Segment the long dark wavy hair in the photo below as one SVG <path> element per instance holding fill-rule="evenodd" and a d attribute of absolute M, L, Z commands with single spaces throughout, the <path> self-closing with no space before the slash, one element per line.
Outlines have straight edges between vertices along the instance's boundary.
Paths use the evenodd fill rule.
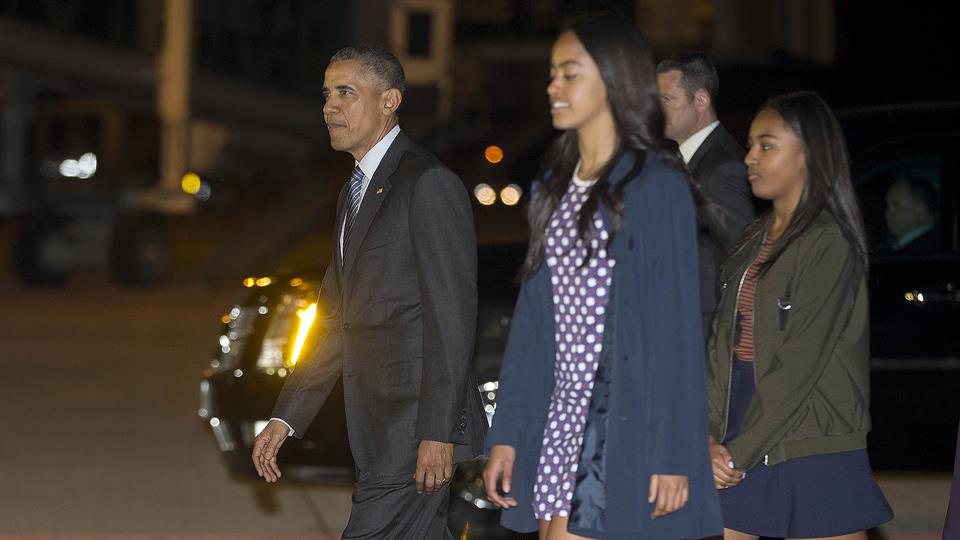
<path fill-rule="evenodd" d="M 610 13 L 594 13 L 579 17 L 566 25 L 561 34 L 570 31 L 574 33 L 597 65 L 604 84 L 618 137 L 618 145 L 611 157 L 601 169 L 578 215 L 578 235 L 588 248 L 587 260 L 591 257 L 589 238 L 592 218 L 601 204 L 612 212 L 611 243 L 619 229 L 623 210 L 623 189 L 640 173 L 649 152 L 675 170 L 684 171 L 684 167 L 664 133 L 665 121 L 656 80 L 655 63 L 649 46 L 635 25 L 623 17 Z M 543 260 L 547 224 L 567 190 L 580 157 L 576 130 L 568 130 L 561 134 L 546 153 L 538 175 L 542 186 L 534 195 L 527 211 L 531 232 L 530 248 L 518 276 L 520 280 L 528 279 L 539 267 Z M 633 167 L 622 182 L 610 189 L 609 176 L 616 163 L 625 155 L 633 155 Z M 707 204 L 692 179 L 690 183 L 698 209 Z"/>
<path fill-rule="evenodd" d="M 803 145 L 806 168 L 806 178 L 800 201 L 785 231 L 774 244 L 767 260 L 760 268 L 761 273 L 769 268 L 790 244 L 803 234 L 824 209 L 830 212 L 839 225 L 844 235 L 855 249 L 865 268 L 868 264 L 868 245 L 861 215 L 855 192 L 851 181 L 849 159 L 842 129 L 830 108 L 818 94 L 809 90 L 781 95 L 771 99 L 759 110 L 773 110 L 781 116 L 786 127 L 800 138 Z M 747 227 L 735 250 L 739 249 L 764 233 L 772 214 L 772 209 L 759 217 Z"/>

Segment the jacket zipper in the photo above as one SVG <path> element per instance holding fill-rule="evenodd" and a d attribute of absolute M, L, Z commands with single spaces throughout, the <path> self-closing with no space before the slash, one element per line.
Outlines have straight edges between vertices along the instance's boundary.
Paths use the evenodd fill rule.
<path fill-rule="evenodd" d="M 734 354 L 737 326 L 737 317 L 739 302 L 742 286 L 745 280 L 746 275 L 752 264 L 752 260 L 744 270 L 739 281 L 733 309 L 733 323 L 731 331 L 730 362 L 729 360 L 728 380 L 725 410 L 724 415 L 724 430 L 718 443 L 722 443 L 726 436 L 729 426 L 729 418 L 731 397 L 732 377 L 734 361 Z"/>

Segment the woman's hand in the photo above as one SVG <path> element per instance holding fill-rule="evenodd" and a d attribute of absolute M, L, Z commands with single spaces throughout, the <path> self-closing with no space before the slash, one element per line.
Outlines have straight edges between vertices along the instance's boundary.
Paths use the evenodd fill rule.
<path fill-rule="evenodd" d="M 674 475 L 651 474 L 648 501 L 654 505 L 654 512 L 650 515 L 652 519 L 667 515 L 680 509 L 687 503 L 689 496 L 688 476 Z"/>
<path fill-rule="evenodd" d="M 744 472 L 732 467 L 733 463 L 732 456 L 727 448 L 723 445 L 719 443 L 711 436 L 709 440 L 711 460 L 716 489 L 722 489 L 736 486 L 744 478 Z"/>
<path fill-rule="evenodd" d="M 499 480 L 502 484 L 502 492 L 506 494 L 510 493 L 513 466 L 515 461 L 515 449 L 507 445 L 496 445 L 491 448 L 489 458 L 483 472 L 483 477 L 487 498 L 491 501 L 505 508 L 516 507 L 517 503 L 514 498 L 507 496 L 501 496 L 496 488 Z"/>

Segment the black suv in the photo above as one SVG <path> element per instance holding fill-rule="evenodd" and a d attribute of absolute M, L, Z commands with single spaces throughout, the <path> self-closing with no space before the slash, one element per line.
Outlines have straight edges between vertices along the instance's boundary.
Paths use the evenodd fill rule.
<path fill-rule="evenodd" d="M 871 244 L 869 285 L 871 306 L 872 406 L 873 427 L 869 448 L 875 469 L 951 469 L 960 413 L 960 242 L 960 118 L 960 103 L 870 108 L 840 112 L 850 150 L 853 177 Z"/>
<path fill-rule="evenodd" d="M 249 277 L 242 282 L 249 291 L 244 300 L 223 314 L 221 331 L 213 357 L 201 383 L 199 415 L 208 422 L 231 471 L 237 475 L 250 476 L 255 474 L 251 459 L 252 441 L 266 423 L 284 382 L 298 360 L 309 355 L 317 337 L 310 330 L 318 309 L 317 300 L 323 270 L 316 269 L 292 275 Z M 517 291 L 513 278 L 525 253 L 525 243 L 479 247 L 480 273 L 478 277 L 479 307 L 475 368 L 488 420 L 494 413 L 499 369 Z M 339 381 L 302 440 L 294 438 L 287 441 L 278 457 L 280 466 L 288 477 L 311 482 L 353 482 L 354 465 L 347 441 L 342 385 Z M 475 460 L 458 467 L 451 485 L 452 497 L 449 522 L 452 531 L 461 531 L 470 522 L 470 538 L 511 538 L 507 531 L 499 527 L 497 509 L 485 498 L 481 477 L 483 461 Z"/>

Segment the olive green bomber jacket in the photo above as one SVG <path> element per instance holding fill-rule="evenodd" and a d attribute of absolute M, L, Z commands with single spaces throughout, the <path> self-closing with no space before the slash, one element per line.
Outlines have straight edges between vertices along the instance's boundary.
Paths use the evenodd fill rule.
<path fill-rule="evenodd" d="M 869 424 L 869 316 L 866 272 L 863 263 L 828 210 L 823 210 L 804 234 L 797 238 L 758 279 L 754 318 L 754 369 L 757 389 L 742 422 L 739 435 L 726 443 L 736 467 L 746 470 L 761 462 L 770 465 L 797 457 L 865 448 Z M 742 277 L 759 252 L 763 234 L 758 235 L 728 258 L 720 270 L 721 296 L 708 347 L 707 378 L 711 433 L 718 442 L 724 440 L 729 411 L 729 395 L 736 334 L 736 309 Z"/>

